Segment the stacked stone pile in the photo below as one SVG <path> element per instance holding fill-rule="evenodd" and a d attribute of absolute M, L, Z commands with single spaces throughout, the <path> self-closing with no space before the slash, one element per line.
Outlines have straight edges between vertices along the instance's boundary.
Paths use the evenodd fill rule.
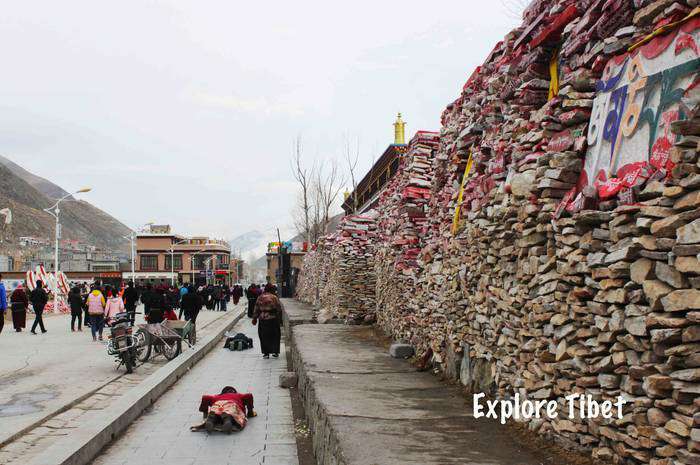
<path fill-rule="evenodd" d="M 392 180 L 377 206 L 379 235 L 364 247 L 376 251 L 377 318 L 392 337 L 412 343 L 420 355 L 431 349 L 436 366 L 474 391 L 504 397 L 517 393 L 532 400 L 556 400 L 564 413 L 566 396 L 585 393 L 600 401 L 621 396 L 627 401 L 623 418 L 544 418 L 531 421 L 527 426 L 570 447 L 589 450 L 596 458 L 613 463 L 663 465 L 700 465 L 700 199 L 698 49 L 700 18 L 689 18 L 698 0 L 621 0 L 535 1 L 525 11 L 523 25 L 506 36 L 466 82 L 460 96 L 443 113 L 439 144 L 432 158 L 430 196 L 421 203 L 428 219 L 420 222 L 401 220 L 401 188 L 409 170 Z M 392 293 L 391 283 L 399 283 L 400 297 Z"/>
<path fill-rule="evenodd" d="M 375 296 L 376 288 L 376 276 L 374 268 L 374 244 L 376 237 L 375 211 L 371 211 L 363 215 L 350 215 L 343 218 L 334 237 L 333 245 L 330 249 L 330 268 L 328 282 L 324 290 L 325 298 L 321 298 L 321 306 L 325 309 L 330 311 L 333 316 L 344 319 L 350 323 L 362 323 L 366 319 L 373 322 L 376 304 Z"/>
<path fill-rule="evenodd" d="M 421 249 L 421 237 L 425 236 L 429 227 L 427 214 L 432 180 L 432 158 L 439 142 L 439 135 L 433 132 L 419 131 L 410 142 L 407 152 L 400 157 L 398 171 L 384 189 L 380 197 L 377 221 L 378 235 L 376 242 L 376 302 L 381 325 L 389 328 L 394 322 L 405 322 L 405 305 L 408 300 L 407 296 L 415 287 L 415 281 L 418 270 L 418 263 L 417 259 Z"/>
<path fill-rule="evenodd" d="M 318 243 L 313 245 L 310 251 L 305 255 L 296 290 L 297 294 L 296 297 L 301 301 L 316 307 L 321 306 L 321 297 L 327 294 L 325 290 L 328 282 L 330 271 L 330 247 L 334 240 L 334 236 L 327 236 L 319 239 Z"/>

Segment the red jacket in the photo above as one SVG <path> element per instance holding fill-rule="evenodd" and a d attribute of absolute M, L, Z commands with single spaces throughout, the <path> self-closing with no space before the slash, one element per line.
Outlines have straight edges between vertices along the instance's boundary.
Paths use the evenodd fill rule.
<path fill-rule="evenodd" d="M 246 406 L 248 406 L 248 413 L 253 412 L 253 395 L 249 393 L 225 393 L 227 394 L 209 395 L 203 395 L 199 409 L 200 412 L 207 413 L 210 406 L 212 406 L 215 402 L 225 400 L 234 402 L 238 405 L 242 412 L 246 412 Z"/>

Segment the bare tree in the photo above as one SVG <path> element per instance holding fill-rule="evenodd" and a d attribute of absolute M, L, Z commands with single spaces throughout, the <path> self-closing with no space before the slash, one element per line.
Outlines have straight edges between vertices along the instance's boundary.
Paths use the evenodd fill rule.
<path fill-rule="evenodd" d="M 343 187 L 345 180 L 335 159 L 331 159 L 330 164 L 321 163 L 316 171 L 315 187 L 317 191 L 317 202 L 320 206 L 321 232 L 326 233 L 326 227 L 329 222 L 331 209 L 338 199 Z"/>
<path fill-rule="evenodd" d="M 522 21 L 522 16 L 524 11 L 530 3 L 530 0 L 501 0 L 501 4 L 503 8 L 503 12 L 510 18 L 517 21 Z"/>
<path fill-rule="evenodd" d="M 303 233 L 307 242 L 311 243 L 311 224 L 310 220 L 311 200 L 311 184 L 313 180 L 313 174 L 314 170 L 313 166 L 310 168 L 304 166 L 302 162 L 302 149 L 301 136 L 297 136 L 294 142 L 294 146 L 293 155 L 291 163 L 293 175 L 295 179 L 299 184 L 300 190 L 300 194 L 301 224 L 295 219 L 298 232 Z"/>
<path fill-rule="evenodd" d="M 352 211 L 355 212 L 359 206 L 358 203 L 358 198 L 357 185 L 356 172 L 359 159 L 359 139 L 358 137 L 354 152 L 353 151 L 349 137 L 346 137 L 345 142 L 345 158 L 348 168 L 348 172 L 352 187 Z"/>

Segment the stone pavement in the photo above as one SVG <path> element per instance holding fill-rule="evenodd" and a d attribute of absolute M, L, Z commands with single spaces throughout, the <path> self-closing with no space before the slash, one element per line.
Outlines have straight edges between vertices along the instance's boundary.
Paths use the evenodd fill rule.
<path fill-rule="evenodd" d="M 26 330 L 17 334 L 7 322 L 0 336 L 0 390 L 0 445 L 17 432 L 34 424 L 53 412 L 124 374 L 123 366 L 118 372 L 113 357 L 108 356 L 103 343 L 93 342 L 89 328 L 84 328 L 82 333 L 70 331 L 70 315 L 49 315 L 44 318 L 48 333 L 33 335 Z M 200 314 L 197 325 L 201 328 L 221 317 L 225 313 L 204 310 Z M 139 370 L 130 378 L 140 378 L 150 363 Z M 238 307 L 229 306 L 229 311 L 239 311 L 243 308 L 240 302 Z M 33 321 L 33 315 L 28 315 L 28 328 Z"/>
<path fill-rule="evenodd" d="M 531 446 L 525 447 L 513 438 L 513 431 L 490 420 L 475 419 L 468 399 L 455 387 L 441 382 L 430 373 L 418 372 L 406 361 L 391 358 L 372 327 L 331 324 L 301 324 L 292 327 L 292 357 L 295 371 L 299 374 L 299 393 L 303 400 L 310 428 L 314 435 L 314 452 L 318 463 L 333 465 L 449 465 L 535 465 L 555 463 L 561 465 L 569 463 L 558 458 L 553 462 L 548 454 Z M 301 314 L 300 303 L 285 298 L 285 309 L 296 315 Z"/>
<path fill-rule="evenodd" d="M 247 465 L 296 465 L 298 461 L 289 391 L 278 387 L 279 374 L 287 370 L 283 346 L 281 358 L 264 360 L 260 354 L 256 328 L 251 325 L 249 319 L 245 318 L 232 331 L 245 333 L 255 340 L 253 350 L 235 352 L 217 347 L 155 403 L 151 411 L 134 422 L 123 436 L 119 438 L 94 461 L 94 465 L 151 465 L 162 464 L 175 465 L 224 464 Z M 252 392 L 255 399 L 255 410 L 259 416 L 250 419 L 245 431 L 228 435 L 220 433 L 190 432 L 188 427 L 202 420 L 202 415 L 197 411 L 202 394 L 220 392 L 225 385 L 232 385 L 240 392 Z"/>

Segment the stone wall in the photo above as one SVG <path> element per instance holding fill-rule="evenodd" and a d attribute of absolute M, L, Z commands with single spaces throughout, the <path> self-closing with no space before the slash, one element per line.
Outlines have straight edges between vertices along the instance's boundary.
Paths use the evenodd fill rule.
<path fill-rule="evenodd" d="M 362 290 L 375 284 L 377 320 L 392 337 L 413 343 L 421 354 L 431 348 L 435 365 L 470 389 L 502 397 L 519 393 L 523 398 L 563 400 L 572 393 L 587 393 L 599 400 L 622 396 L 627 400 L 624 419 L 543 419 L 527 423 L 529 428 L 572 447 L 588 449 L 597 458 L 618 463 L 665 465 L 700 464 L 700 200 L 698 50 L 700 26 L 696 1 L 534 1 L 525 12 L 522 26 L 508 34 L 467 81 L 460 96 L 443 112 L 439 146 L 430 146 L 430 193 L 420 205 L 430 221 L 400 221 L 401 199 L 397 194 L 410 176 L 410 156 L 404 159 L 401 173 L 391 181 L 377 208 L 377 234 L 371 247 L 376 251 L 375 272 L 344 278 L 361 282 Z M 403 226 L 412 226 L 416 239 L 405 240 Z M 333 265 L 334 280 L 340 281 L 339 268 Z"/>

